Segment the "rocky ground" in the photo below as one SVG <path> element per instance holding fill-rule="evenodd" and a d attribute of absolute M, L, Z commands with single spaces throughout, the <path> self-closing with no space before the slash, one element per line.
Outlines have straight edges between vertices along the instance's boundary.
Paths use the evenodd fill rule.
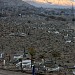
<path fill-rule="evenodd" d="M 45 53 L 45 58 L 52 59 L 50 58 L 54 58 L 53 57 L 51 53 L 52 51 L 56 51 L 60 53 L 62 55 L 57 58 L 61 61 L 65 60 L 63 61 L 66 63 L 74 63 L 74 56 L 75 50 L 74 52 L 75 46 L 75 41 L 74 37 L 75 32 L 74 30 L 70 28 L 70 24 L 71 25 L 73 24 L 67 21 L 61 21 L 49 18 L 49 21 L 47 21 L 45 17 L 43 17 L 36 15 L 27 15 L 24 17 L 19 16 L 17 17 L 7 17 L 6 19 L 2 19 L 1 17 L 0 28 L 0 51 L 3 52 L 15 54 L 15 53 L 19 54 L 17 53 L 23 53 L 24 48 L 25 46 L 25 50 L 28 50 L 28 48 L 33 47 L 36 51 L 35 59 L 36 58 L 38 59 L 42 53 Z"/>
<path fill-rule="evenodd" d="M 10 59 L 12 59 L 14 54 L 24 54 L 24 48 L 26 52 L 29 52 L 29 48 L 33 48 L 35 51 L 35 56 L 34 54 L 35 61 L 40 61 L 40 59 L 44 58 L 46 60 L 52 60 L 56 63 L 61 66 L 66 65 L 69 67 L 73 67 L 75 62 L 75 31 L 73 22 L 70 19 L 73 17 L 71 16 L 66 16 L 66 14 L 64 18 L 64 15 L 57 16 L 52 14 L 53 15 L 49 14 L 49 15 L 45 13 L 47 11 L 41 12 L 45 9 L 39 8 L 35 9 L 37 8 L 33 7 L 29 8 L 29 4 L 26 8 L 25 4 L 24 6 L 20 6 L 16 8 L 14 7 L 10 7 L 10 8 L 5 6 L 5 8 L 0 8 L 0 53 L 5 53 L 6 55 L 10 55 Z M 5 57 L 6 59 L 6 56 Z"/>

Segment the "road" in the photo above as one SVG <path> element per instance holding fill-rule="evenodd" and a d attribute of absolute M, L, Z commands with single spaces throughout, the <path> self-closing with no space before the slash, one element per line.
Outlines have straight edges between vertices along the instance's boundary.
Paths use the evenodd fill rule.
<path fill-rule="evenodd" d="M 23 73 L 21 72 L 16 72 L 12 71 L 2 70 L 0 68 L 0 75 L 32 75 L 30 74 Z"/>

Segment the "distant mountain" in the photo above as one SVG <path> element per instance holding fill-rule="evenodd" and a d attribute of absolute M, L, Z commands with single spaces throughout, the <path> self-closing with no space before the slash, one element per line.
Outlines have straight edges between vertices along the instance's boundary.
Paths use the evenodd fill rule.
<path fill-rule="evenodd" d="M 50 8 L 69 8 L 69 6 L 64 6 L 55 4 L 48 2 L 50 3 L 41 3 L 29 1 L 29 3 L 27 0 L 27 4 L 28 3 L 37 7 Z"/>
<path fill-rule="evenodd" d="M 35 7 L 31 5 L 26 2 L 25 2 L 21 0 L 0 0 L 0 7 L 10 6 L 10 7 L 14 6 L 12 7 L 22 6 L 31 7 Z"/>
<path fill-rule="evenodd" d="M 73 2 L 73 4 L 75 5 L 75 2 L 71 0 L 22 0 L 30 4 L 36 6 L 36 7 L 43 7 L 43 8 L 70 8 L 72 6 L 72 2 Z M 75 6 L 74 7 L 75 7 Z"/>
<path fill-rule="evenodd" d="M 34 9 L 35 6 L 38 7 L 51 8 L 69 8 L 69 6 L 64 6 L 56 4 L 55 4 L 52 2 L 48 2 L 45 0 L 0 0 L 0 7 L 12 6 L 10 7 L 14 6 L 12 7 L 20 6 L 24 6 L 32 8 L 33 7 Z M 37 2 L 39 1 L 44 1 L 42 2 Z"/>

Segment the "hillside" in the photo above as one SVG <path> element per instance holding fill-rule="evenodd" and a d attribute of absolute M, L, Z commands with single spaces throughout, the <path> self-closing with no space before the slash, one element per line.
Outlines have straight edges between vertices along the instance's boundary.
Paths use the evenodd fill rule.
<path fill-rule="evenodd" d="M 57 11 L 46 11 L 42 8 L 36 8 L 33 6 L 26 3 L 23 4 L 21 0 L 7 0 L 0 0 L 1 2 L 0 6 L 3 6 L 0 8 L 0 53 L 6 53 L 12 56 L 15 54 L 24 54 L 24 48 L 27 52 L 29 48 L 34 48 L 36 51 L 35 59 L 40 59 L 40 55 L 44 53 L 46 55 L 44 55 L 46 60 L 49 59 L 53 59 L 54 61 L 54 58 L 51 53 L 52 51 L 55 52 L 55 51 L 60 52 L 60 54 L 61 56 L 57 58 L 57 64 L 63 65 L 61 64 L 66 63 L 75 63 L 75 57 L 74 59 L 75 51 L 75 32 L 73 28 L 72 30 L 70 26 L 73 25 L 71 19 L 71 16 L 69 15 L 67 16 L 66 14 L 64 17 L 63 12 L 61 15 L 58 11 L 58 13 L 54 13 Z M 8 1 L 5 4 L 5 6 L 4 4 L 4 1 Z M 11 8 L 10 5 L 11 3 L 12 4 Z M 67 20 L 68 17 L 70 20 Z M 9 1 L 10 1 L 10 3 L 9 5 Z M 63 11 L 65 11 L 64 9 Z M 3 5 L 2 4 L 3 2 Z M 18 6 L 19 5 L 21 6 Z"/>
<path fill-rule="evenodd" d="M 8 7 L 6 6 L 11 7 L 25 6 L 28 7 L 33 7 L 33 6 L 21 0 L 0 0 L 0 6 L 3 7 Z"/>

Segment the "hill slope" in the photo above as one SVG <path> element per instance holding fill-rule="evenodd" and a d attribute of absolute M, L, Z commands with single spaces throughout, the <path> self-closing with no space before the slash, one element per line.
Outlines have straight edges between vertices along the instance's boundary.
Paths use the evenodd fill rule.
<path fill-rule="evenodd" d="M 0 7 L 13 6 L 15 7 L 20 6 L 33 7 L 33 6 L 21 0 L 0 0 Z"/>

